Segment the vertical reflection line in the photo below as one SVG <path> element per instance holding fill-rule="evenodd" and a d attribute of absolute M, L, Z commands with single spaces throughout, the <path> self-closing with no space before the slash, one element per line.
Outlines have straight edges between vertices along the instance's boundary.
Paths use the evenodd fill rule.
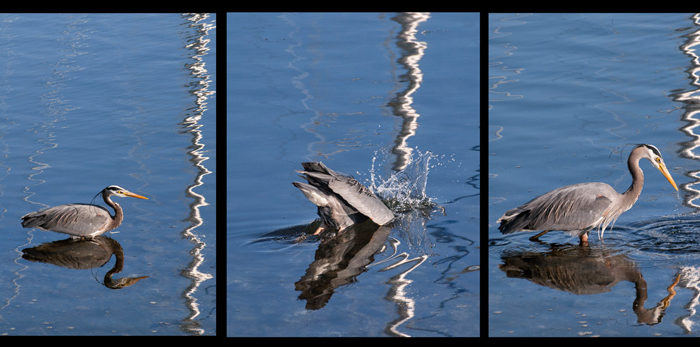
<path fill-rule="evenodd" d="M 417 120 L 420 116 L 412 106 L 413 100 L 412 95 L 420 88 L 423 78 L 419 63 L 427 46 L 426 42 L 418 41 L 416 37 L 417 27 L 423 22 L 427 21 L 431 16 L 427 13 L 402 13 L 391 18 L 402 26 L 398 34 L 396 44 L 401 50 L 401 55 L 397 62 L 406 68 L 406 74 L 400 76 L 400 81 L 405 79 L 408 83 L 404 91 L 399 91 L 396 95 L 388 104 L 392 109 L 395 115 L 402 118 L 402 124 L 401 129 L 397 135 L 392 152 L 397 156 L 393 166 L 393 170 L 401 172 L 411 161 L 412 148 L 408 147 L 407 140 L 415 134 L 418 126 Z"/>
<path fill-rule="evenodd" d="M 39 176 L 47 169 L 52 168 L 50 164 L 39 159 L 43 154 L 58 147 L 54 130 L 61 121 L 65 120 L 65 115 L 74 109 L 62 95 L 62 90 L 71 73 L 81 69 L 75 62 L 75 57 L 86 53 L 80 50 L 83 44 L 82 40 L 84 35 L 80 26 L 87 21 L 82 15 L 66 23 L 66 27 L 57 38 L 59 50 L 56 54 L 57 60 L 51 67 L 51 72 L 44 86 L 47 90 L 41 95 L 40 102 L 45 108 L 47 118 L 28 130 L 40 137 L 36 140 L 41 146 L 26 158 L 32 166 L 32 171 L 26 178 L 31 183 L 24 186 L 23 191 L 25 195 L 23 200 L 32 205 L 37 205 L 37 209 L 49 207 L 47 204 L 31 200 L 35 194 L 32 188 L 43 184 L 47 181 Z M 33 242 L 33 231 L 28 228 L 26 243 L 16 246 L 15 251 L 18 257 L 14 259 L 14 263 L 19 265 L 22 254 L 21 250 Z M 19 295 L 20 290 L 19 279 L 23 277 L 20 273 L 28 267 L 24 266 L 15 273 L 17 277 L 12 280 L 15 287 L 15 294 L 13 298 Z M 7 300 L 0 310 L 10 305 L 12 298 Z"/>
<path fill-rule="evenodd" d="M 692 297 L 684 307 L 688 310 L 688 314 L 679 316 L 674 322 L 681 327 L 686 334 L 691 333 L 695 324 L 692 320 L 697 311 L 696 307 L 700 304 L 700 270 L 698 267 L 688 266 L 684 266 L 679 270 L 680 278 L 679 286 L 689 289 L 692 293 Z"/>
<path fill-rule="evenodd" d="M 314 109 L 310 102 L 315 98 L 306 86 L 304 81 L 309 77 L 310 73 L 302 69 L 301 64 L 305 59 L 303 56 L 297 53 L 297 49 L 302 48 L 305 44 L 296 36 L 300 33 L 301 28 L 290 14 L 283 14 L 278 17 L 286 22 L 292 29 L 287 36 L 290 43 L 285 50 L 291 57 L 291 59 L 286 66 L 290 69 L 298 73 L 290 79 L 292 86 L 300 92 L 303 96 L 300 102 L 305 110 L 313 114 L 309 121 L 301 126 L 306 131 L 318 139 L 313 143 L 311 140 L 307 146 L 307 154 L 306 159 L 311 160 L 316 155 L 328 158 L 328 154 L 325 154 L 321 146 L 327 142 L 325 136 L 315 128 L 321 127 L 326 122 L 321 111 Z M 318 151 L 313 147 L 319 147 Z"/>
<path fill-rule="evenodd" d="M 413 264 L 398 274 L 390 278 L 387 283 L 391 285 L 391 288 L 385 297 L 397 304 L 396 305 L 399 317 L 389 322 L 385 328 L 385 332 L 390 335 L 402 337 L 409 337 L 411 336 L 399 330 L 400 326 L 415 316 L 415 301 L 407 294 L 406 289 L 413 281 L 406 277 L 408 274 L 421 265 L 424 261 L 428 259 L 428 255 L 424 255 L 412 258 L 409 258 L 409 254 L 405 252 L 398 253 L 398 248 L 400 241 L 392 237 L 389 241 L 393 251 L 392 255 L 382 260 L 369 265 L 369 267 L 397 259 L 395 263 L 386 266 L 378 271 L 382 272 L 388 271 L 404 264 Z"/>
<path fill-rule="evenodd" d="M 688 123 L 680 129 L 689 136 L 692 140 L 682 143 L 681 156 L 689 159 L 698 160 L 700 156 L 694 152 L 700 145 L 700 134 L 695 132 L 695 128 L 700 125 L 700 119 L 696 117 L 700 112 L 700 60 L 696 52 L 696 48 L 700 43 L 700 14 L 696 14 L 691 17 L 696 30 L 683 36 L 687 39 L 679 48 L 682 52 L 691 58 L 691 66 L 686 70 L 691 81 L 692 89 L 682 92 L 674 93 L 674 100 L 679 101 L 683 103 L 684 112 L 681 119 Z M 700 197 L 700 190 L 694 187 L 700 182 L 700 170 L 686 172 L 686 175 L 694 179 L 694 181 L 689 183 L 683 184 L 681 188 L 689 192 L 684 198 L 684 204 L 695 209 L 700 209 L 700 206 L 694 201 Z"/>
<path fill-rule="evenodd" d="M 417 120 L 420 116 L 412 106 L 414 93 L 420 88 L 423 78 L 419 65 L 428 43 L 416 40 L 417 27 L 431 17 L 428 13 L 401 13 L 390 19 L 402 25 L 397 35 L 396 44 L 400 50 L 400 56 L 396 61 L 406 69 L 406 73 L 399 76 L 399 82 L 407 82 L 406 88 L 396 92 L 395 96 L 388 102 L 388 106 L 392 108 L 392 113 L 402 119 L 402 125 L 394 141 L 394 145 L 391 152 L 396 157 L 391 169 L 395 171 L 402 171 L 410 164 L 413 150 L 407 144 L 408 139 L 414 135 L 418 127 Z M 406 276 L 412 271 L 423 263 L 429 257 L 426 255 L 410 258 L 408 253 L 404 252 L 398 253 L 399 240 L 391 238 L 390 243 L 394 251 L 393 255 L 373 265 L 392 260 L 398 261 L 385 267 L 379 271 L 388 271 L 407 263 L 412 265 L 387 281 L 391 286 L 386 296 L 387 299 L 393 301 L 396 305 L 399 317 L 387 323 L 385 331 L 388 335 L 406 337 L 411 336 L 400 331 L 400 326 L 415 316 L 415 300 L 407 294 L 406 289 L 413 281 Z"/>
<path fill-rule="evenodd" d="M 195 97 L 195 107 L 181 124 L 186 132 L 192 135 L 192 144 L 188 153 L 190 161 L 197 170 L 197 174 L 192 184 L 187 187 L 185 194 L 194 200 L 190 205 L 190 214 L 187 219 L 191 224 L 181 234 L 194 245 L 190 253 L 193 259 L 181 273 L 192 281 L 183 294 L 190 313 L 184 320 L 182 326 L 184 331 L 197 335 L 202 335 L 205 331 L 195 319 L 200 315 L 199 307 L 195 294 L 203 282 L 214 277 L 210 274 L 202 272 L 198 268 L 204 261 L 203 250 L 207 245 L 195 231 L 195 230 L 204 223 L 200 213 L 200 208 L 209 205 L 204 196 L 196 192 L 195 188 L 204 185 L 203 177 L 211 173 L 203 163 L 209 158 L 203 155 L 205 146 L 203 142 L 202 126 L 199 122 L 207 109 L 207 98 L 216 92 L 209 89 L 211 80 L 203 59 L 210 49 L 207 45 L 211 42 L 207 36 L 209 31 L 215 28 L 214 24 L 204 21 L 209 18 L 209 14 L 195 14 L 189 13 L 182 16 L 189 22 L 188 27 L 194 29 L 194 34 L 187 39 L 186 48 L 193 54 L 189 57 L 195 62 L 186 65 L 193 79 L 190 91 Z"/>
<path fill-rule="evenodd" d="M 0 41 L 5 43 L 3 48 L 0 52 L 1 56 L 0 61 L 4 62 L 2 72 L 0 74 L 2 90 L 0 92 L 0 113 L 3 118 L 0 125 L 0 139 L 3 139 L 3 159 L 6 159 L 9 152 L 7 145 L 4 140 L 8 134 L 10 134 L 9 126 L 14 123 L 8 119 L 5 115 L 11 114 L 8 106 L 7 99 L 14 94 L 14 89 L 9 77 L 13 75 L 17 68 L 18 59 L 14 50 L 11 48 L 9 43 L 16 39 L 16 35 L 12 34 L 14 21 L 18 18 L 14 17 L 3 17 L 0 28 Z M 13 277 L 11 283 L 13 290 L 6 299 L 5 297 L 0 305 L 0 312 L 10 305 L 11 303 L 19 294 L 21 286 L 19 280 L 23 277 L 22 272 L 27 269 L 27 264 L 20 264 L 21 254 L 20 249 L 31 243 L 32 237 L 31 232 L 27 234 L 27 242 L 23 245 L 18 246 L 15 250 L 17 257 L 13 259 L 13 263 L 19 268 L 12 271 Z M 6 160 L 1 160 L 0 164 L 5 172 L 5 176 L 9 175 L 10 167 L 5 165 Z M 0 216 L 4 216 L 8 209 L 3 207 Z M 0 314 L 0 320 L 5 319 Z"/>

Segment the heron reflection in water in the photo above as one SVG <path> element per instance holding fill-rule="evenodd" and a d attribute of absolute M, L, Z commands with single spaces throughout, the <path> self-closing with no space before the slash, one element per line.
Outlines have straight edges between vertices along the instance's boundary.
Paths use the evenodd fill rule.
<path fill-rule="evenodd" d="M 628 159 L 628 165 L 633 181 L 629 188 L 622 194 L 615 191 L 610 185 L 598 182 L 582 183 L 562 187 L 540 196 L 514 209 L 508 211 L 498 219 L 499 229 L 503 234 L 507 234 L 520 231 L 542 231 L 529 239 L 534 241 L 547 232 L 554 230 L 564 231 L 578 235 L 581 244 L 587 244 L 589 230 L 599 227 L 602 235 L 609 224 L 614 222 L 621 214 L 631 208 L 637 200 L 643 188 L 644 178 L 643 172 L 639 165 L 639 161 L 643 158 L 648 159 L 665 177 L 676 190 L 678 189 L 665 164 L 658 149 L 650 144 L 640 144 L 633 149 Z"/>
<path fill-rule="evenodd" d="M 318 207 L 318 214 L 321 220 L 321 224 L 313 234 L 317 235 L 323 231 L 331 229 L 341 232 L 351 226 L 369 219 L 379 226 L 386 225 L 394 219 L 394 214 L 371 190 L 360 183 L 352 177 L 333 171 L 320 162 L 302 162 L 303 171 L 297 171 L 309 183 L 293 182 L 293 185 L 300 189 L 307 198 Z"/>
<path fill-rule="evenodd" d="M 681 277 L 679 273 L 666 288 L 668 294 L 651 307 L 645 307 L 648 297 L 648 285 L 636 263 L 626 255 L 618 251 L 603 247 L 571 245 L 562 246 L 550 245 L 551 250 L 543 252 L 508 250 L 501 255 L 502 264 L 498 266 L 509 278 L 516 278 L 525 279 L 538 285 L 563 291 L 578 295 L 591 295 L 609 292 L 620 282 L 630 282 L 634 284 L 635 292 L 632 308 L 637 317 L 638 323 L 652 325 L 660 323 L 672 300 L 676 295 L 676 287 L 679 283 Z"/>
<path fill-rule="evenodd" d="M 142 199 L 149 199 L 145 197 L 131 192 L 121 187 L 114 185 L 110 185 L 97 194 L 101 194 L 105 203 L 110 206 L 116 211 L 113 217 L 105 207 L 91 204 L 83 204 L 77 203 L 61 205 L 29 213 L 21 217 L 23 227 L 28 228 L 35 227 L 44 230 L 68 234 L 75 238 L 92 238 L 114 229 L 120 225 L 123 219 L 123 211 L 120 205 L 114 202 L 110 198 L 112 195 L 120 197 L 132 197 Z"/>
<path fill-rule="evenodd" d="M 120 289 L 131 286 L 137 282 L 150 276 L 141 276 L 114 278 L 113 276 L 123 270 L 125 258 L 123 248 L 116 240 L 101 235 L 93 238 L 69 238 L 42 244 L 34 247 L 22 249 L 22 258 L 31 261 L 51 264 L 70 269 L 90 269 L 104 266 L 114 254 L 116 259 L 113 267 L 105 274 L 102 284 L 111 289 Z"/>

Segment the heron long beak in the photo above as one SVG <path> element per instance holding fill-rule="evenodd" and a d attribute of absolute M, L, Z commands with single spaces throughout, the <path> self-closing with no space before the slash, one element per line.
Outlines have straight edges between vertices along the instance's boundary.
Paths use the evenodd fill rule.
<path fill-rule="evenodd" d="M 143 196 L 127 191 L 123 191 L 122 193 L 127 196 L 141 199 L 148 199 L 147 197 Z"/>
<path fill-rule="evenodd" d="M 678 190 L 677 186 L 675 182 L 668 171 L 663 163 L 660 163 L 659 168 L 659 169 L 664 176 L 674 188 L 677 192 Z"/>

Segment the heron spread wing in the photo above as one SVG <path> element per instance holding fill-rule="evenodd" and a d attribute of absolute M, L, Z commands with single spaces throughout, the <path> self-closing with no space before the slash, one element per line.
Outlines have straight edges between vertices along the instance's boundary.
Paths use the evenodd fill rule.
<path fill-rule="evenodd" d="M 111 217 L 108 211 L 101 206 L 85 204 L 67 204 L 49 208 L 35 212 L 29 213 L 22 217 L 22 226 L 27 228 L 36 227 L 45 230 L 49 230 L 79 236 L 88 236 L 106 227 L 111 221 Z"/>
<path fill-rule="evenodd" d="M 508 211 L 499 219 L 501 232 L 508 233 L 519 231 L 548 230 L 585 230 L 595 227 L 608 218 L 606 211 L 620 194 L 607 184 L 595 182 L 577 184 L 563 187 L 540 196 L 512 210 Z"/>

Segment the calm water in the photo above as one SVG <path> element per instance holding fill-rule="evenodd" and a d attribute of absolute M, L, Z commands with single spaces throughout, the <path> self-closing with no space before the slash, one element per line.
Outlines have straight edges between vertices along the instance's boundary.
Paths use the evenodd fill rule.
<path fill-rule="evenodd" d="M 527 15 L 497 14 L 489 16 L 489 195 L 488 312 L 490 336 L 698 336 L 696 307 L 700 291 L 700 240 L 698 236 L 697 180 L 696 118 L 698 97 L 696 44 L 700 27 L 697 18 L 686 14 L 541 14 Z M 542 237 L 543 244 L 528 241 L 529 234 L 513 234 L 503 238 L 495 222 L 502 213 L 552 189 L 577 182 L 604 181 L 621 192 L 632 182 L 625 162 L 636 143 L 651 143 L 659 148 L 681 191 L 677 193 L 647 161 L 640 162 L 646 178 L 644 190 L 635 206 L 619 218 L 613 230 L 606 231 L 602 242 L 593 231 L 589 250 L 577 247 L 578 240 L 563 233 L 551 233 Z"/>
<path fill-rule="evenodd" d="M 366 13 L 344 14 L 232 14 L 228 15 L 227 70 L 228 85 L 227 174 L 227 336 L 478 336 L 480 323 L 479 241 L 479 14 L 450 14 L 410 15 Z M 366 232 L 326 242 L 313 238 L 295 244 L 301 228 L 316 219 L 316 209 L 291 183 L 296 180 L 301 161 L 321 160 L 332 169 L 352 175 L 389 201 L 400 218 L 392 227 Z"/>
<path fill-rule="evenodd" d="M 0 238 L 0 335 L 215 335 L 215 179 L 216 155 L 215 118 L 215 16 L 168 14 L 86 14 L 6 14 L 0 15 L 0 153 L 0 222 L 3 226 Z M 90 203 L 96 193 L 112 183 L 146 196 L 149 200 L 116 198 L 126 212 L 123 224 L 113 233 L 95 242 L 69 243 L 63 234 L 21 228 L 20 216 L 45 207 L 72 202 Z M 23 249 L 31 249 L 40 254 L 54 254 L 42 263 L 23 259 Z"/>

